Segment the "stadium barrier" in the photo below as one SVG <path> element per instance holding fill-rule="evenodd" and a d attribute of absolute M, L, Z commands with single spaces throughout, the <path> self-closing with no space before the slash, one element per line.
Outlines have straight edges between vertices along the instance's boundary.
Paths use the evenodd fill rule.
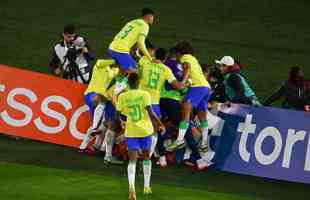
<path fill-rule="evenodd" d="M 78 147 L 81 140 L 89 127 L 90 121 L 88 112 L 88 107 L 84 105 L 83 94 L 86 87 L 85 85 L 35 72 L 18 69 L 0 64 L 0 133 L 3 133 L 16 136 L 74 147 Z"/>
<path fill-rule="evenodd" d="M 288 110 L 266 107 L 254 107 L 243 105 L 233 104 L 230 108 L 219 106 L 217 115 L 220 119 L 212 131 L 211 143 L 216 152 L 214 160 L 216 168 L 226 171 L 231 172 L 290 181 L 305 183 L 310 183 L 310 113 L 298 111 Z"/>
<path fill-rule="evenodd" d="M 208 118 L 211 131 L 211 144 L 216 153 L 214 158 L 215 168 L 230 172 L 257 176 L 304 183 L 310 183 L 310 113 L 263 107 L 252 107 L 243 105 L 233 104 L 229 107 L 219 105 L 214 116 L 210 114 Z M 90 124 L 88 109 L 84 104 L 83 95 L 86 86 L 75 82 L 69 81 L 39 73 L 22 70 L 0 64 L 0 133 L 74 147 L 79 145 Z"/>

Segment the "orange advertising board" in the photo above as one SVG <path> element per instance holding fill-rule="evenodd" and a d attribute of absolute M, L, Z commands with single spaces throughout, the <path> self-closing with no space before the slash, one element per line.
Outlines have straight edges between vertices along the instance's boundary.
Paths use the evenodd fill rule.
<path fill-rule="evenodd" d="M 4 65 L 0 65 L 0 133 L 22 137 L 58 144 L 74 147 L 78 147 L 86 132 L 90 125 L 90 116 L 88 112 L 88 108 L 84 103 L 84 92 L 86 85 L 35 72 L 28 71 L 15 68 Z"/>

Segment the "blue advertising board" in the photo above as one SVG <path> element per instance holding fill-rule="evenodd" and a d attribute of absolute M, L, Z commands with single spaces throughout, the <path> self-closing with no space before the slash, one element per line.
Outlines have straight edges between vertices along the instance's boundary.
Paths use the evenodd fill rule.
<path fill-rule="evenodd" d="M 215 167 L 224 171 L 270 178 L 305 183 L 310 183 L 310 113 L 266 107 L 252 107 L 244 105 L 233 104 L 229 107 L 221 107 L 217 114 L 221 119 L 221 128 L 217 132 L 211 139 L 211 143 L 216 153 L 214 159 Z"/>

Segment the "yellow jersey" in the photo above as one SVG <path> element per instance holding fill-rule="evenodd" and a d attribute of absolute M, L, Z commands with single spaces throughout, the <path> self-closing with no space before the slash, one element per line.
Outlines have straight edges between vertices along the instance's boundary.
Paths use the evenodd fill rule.
<path fill-rule="evenodd" d="M 115 86 L 117 85 L 113 84 L 110 88 L 107 89 L 103 96 L 109 101 L 111 101 L 114 105 L 113 101 L 114 103 L 116 99 L 116 96 L 114 94 Z"/>
<path fill-rule="evenodd" d="M 116 109 L 123 114 L 127 116 L 125 135 L 127 137 L 146 137 L 154 133 L 154 129 L 151 120 L 147 111 L 146 106 L 151 106 L 151 98 L 148 92 L 138 89 L 133 89 L 126 92 L 120 94 L 117 101 Z"/>
<path fill-rule="evenodd" d="M 143 35 L 147 37 L 149 30 L 149 25 L 142 19 L 137 19 L 129 22 L 122 28 L 120 32 L 116 35 L 111 43 L 110 42 L 109 49 L 110 49 L 117 52 L 124 53 L 129 53 L 131 48 L 137 43 L 139 35 Z"/>
<path fill-rule="evenodd" d="M 103 96 L 109 101 L 111 101 L 114 106 L 116 105 L 117 99 L 118 96 L 115 93 L 116 84 L 113 84 L 112 86 L 107 89 Z M 128 91 L 128 85 L 126 85 L 126 87 L 122 92 Z"/>
<path fill-rule="evenodd" d="M 148 58 L 148 57 L 144 55 L 145 56 L 142 56 L 139 60 L 139 64 L 138 62 L 139 66 L 147 65 L 146 64 L 152 61 Z"/>
<path fill-rule="evenodd" d="M 170 68 L 169 68 L 165 65 L 161 63 L 155 63 L 144 59 L 139 61 L 139 68 L 140 82 L 139 89 L 141 89 L 147 91 L 151 96 L 151 103 L 154 104 L 159 104 L 161 93 L 162 90 L 166 81 L 170 82 L 171 83 L 176 80 L 176 79 L 172 72 Z"/>
<path fill-rule="evenodd" d="M 190 65 L 189 76 L 189 77 L 192 81 L 192 86 L 190 87 L 210 87 L 210 86 L 204 75 L 201 67 L 197 59 L 193 56 L 189 54 L 186 54 L 181 57 L 180 61 L 183 65 L 183 63 L 187 63 Z"/>
<path fill-rule="evenodd" d="M 92 77 L 90 83 L 89 83 L 87 88 L 84 93 L 85 95 L 91 92 L 94 92 L 99 94 L 104 95 L 111 81 L 118 73 L 118 68 L 114 68 L 110 67 L 111 66 L 107 64 L 106 60 L 102 59 L 98 59 L 94 67 L 93 68 Z"/>

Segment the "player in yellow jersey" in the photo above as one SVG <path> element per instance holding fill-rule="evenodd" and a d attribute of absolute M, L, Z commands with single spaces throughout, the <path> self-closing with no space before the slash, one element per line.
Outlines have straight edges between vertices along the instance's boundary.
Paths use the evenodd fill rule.
<path fill-rule="evenodd" d="M 137 43 L 139 48 L 145 56 L 147 56 L 150 60 L 152 59 L 146 48 L 145 44 L 145 40 L 148 34 L 149 30 L 149 25 L 152 25 L 154 21 L 154 11 L 148 8 L 144 8 L 142 11 L 142 18 L 133 20 L 128 22 L 114 38 L 112 42 L 110 43 L 108 52 L 112 58 L 116 60 L 117 64 L 120 64 L 121 71 L 125 72 L 129 72 L 136 71 L 136 63 L 132 56 L 130 55 L 130 51 L 133 46 Z"/>
<path fill-rule="evenodd" d="M 117 101 L 117 116 L 120 116 L 121 113 L 127 116 L 125 133 L 127 144 L 128 153 L 129 159 L 128 167 L 129 195 L 129 200 L 136 200 L 135 187 L 135 177 L 137 156 L 137 152 L 141 149 L 143 156 L 143 162 L 144 184 L 144 194 L 147 195 L 152 193 L 150 185 L 151 171 L 152 164 L 150 158 L 151 136 L 154 132 L 154 128 L 157 131 L 164 131 L 164 127 L 160 121 L 160 120 L 152 110 L 151 105 L 151 98 L 148 92 L 138 89 L 139 81 L 139 76 L 135 73 L 131 73 L 128 78 L 128 82 L 130 89 L 129 91 L 120 94 Z"/>
<path fill-rule="evenodd" d="M 151 55 L 148 52 L 145 45 L 145 40 L 148 34 L 149 30 L 149 26 L 154 23 L 154 10 L 147 8 L 142 9 L 142 18 L 129 21 L 120 31 L 114 38 L 112 42 L 111 42 L 109 46 L 108 53 L 116 62 L 120 67 L 120 73 L 123 77 L 117 80 L 116 85 L 116 91 L 122 90 L 125 84 L 126 80 L 126 74 L 137 71 L 137 66 L 136 62 L 130 53 L 131 48 L 136 44 L 141 52 L 152 61 Z"/>
<path fill-rule="evenodd" d="M 183 82 L 187 81 L 188 79 L 192 79 L 192 84 L 185 97 L 183 101 L 181 106 L 182 120 L 179 125 L 179 131 L 178 136 L 176 141 L 170 145 L 168 149 L 171 150 L 184 146 L 184 136 L 189 126 L 190 117 L 194 108 L 198 111 L 198 117 L 200 122 L 200 126 L 202 131 L 202 136 L 201 151 L 209 151 L 208 142 L 208 123 L 207 119 L 208 103 L 211 91 L 210 86 L 204 75 L 201 67 L 197 59 L 193 55 L 193 49 L 191 43 L 184 41 L 177 44 L 176 49 L 177 53 L 177 57 L 183 67 Z"/>
<path fill-rule="evenodd" d="M 112 151 L 115 137 L 116 131 L 119 127 L 117 127 L 118 124 L 114 123 L 117 121 L 116 114 L 116 103 L 118 95 L 118 93 L 115 93 L 115 89 L 116 85 L 115 83 L 109 86 L 104 95 L 105 99 L 107 100 L 105 110 L 105 116 L 108 127 L 108 130 L 106 131 L 104 143 L 105 155 L 104 159 L 105 163 L 118 164 L 122 163 L 114 157 L 112 155 Z M 123 91 L 127 91 L 127 84 L 126 87 Z"/>
<path fill-rule="evenodd" d="M 79 148 L 81 152 L 87 151 L 87 147 L 92 138 L 97 135 L 105 132 L 105 127 L 103 126 L 104 116 L 104 110 L 106 106 L 106 100 L 104 95 L 111 82 L 116 76 L 118 74 L 118 70 L 117 66 L 114 61 L 101 59 L 98 59 L 93 69 L 92 78 L 87 88 L 84 93 L 85 97 L 85 101 L 89 108 L 92 118 L 92 124 L 90 129 L 84 138 Z M 97 137 L 98 139 L 96 143 L 95 147 L 99 148 L 102 142 L 102 137 Z"/>
<path fill-rule="evenodd" d="M 185 84 L 177 80 L 173 74 L 170 68 L 163 64 L 167 57 L 167 52 L 165 48 L 160 48 L 155 51 L 155 58 L 157 61 L 156 63 L 149 60 L 145 58 L 141 58 L 139 62 L 139 73 L 141 78 L 139 88 L 148 92 L 151 96 L 152 108 L 158 118 L 161 118 L 161 113 L 159 103 L 162 90 L 166 81 L 171 84 L 174 89 L 180 90 L 185 88 Z M 152 143 L 151 154 L 153 153 L 157 142 L 157 137 L 162 136 L 155 133 L 152 137 L 153 141 Z"/>

